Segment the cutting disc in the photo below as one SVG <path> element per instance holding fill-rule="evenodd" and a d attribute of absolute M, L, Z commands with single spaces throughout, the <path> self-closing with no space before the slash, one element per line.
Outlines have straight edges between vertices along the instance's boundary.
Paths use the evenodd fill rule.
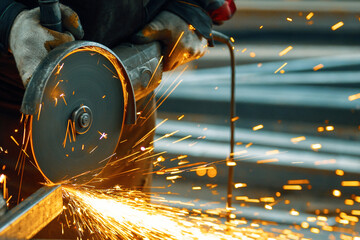
<path fill-rule="evenodd" d="M 50 61 L 56 61 L 56 65 L 49 75 L 46 84 L 43 88 L 41 103 L 37 112 L 31 119 L 31 146 L 36 165 L 47 179 L 54 183 L 69 180 L 73 183 L 85 183 L 96 176 L 113 156 L 119 141 L 124 122 L 126 103 L 126 89 L 123 72 L 115 63 L 113 55 L 105 49 L 93 46 L 74 49 L 64 56 Z"/>

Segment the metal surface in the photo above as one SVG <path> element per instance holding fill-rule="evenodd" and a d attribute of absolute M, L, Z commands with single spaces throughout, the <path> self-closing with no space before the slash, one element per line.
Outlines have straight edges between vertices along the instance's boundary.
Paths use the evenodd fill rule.
<path fill-rule="evenodd" d="M 0 222 L 0 239 L 30 239 L 51 221 L 62 212 L 63 206 L 61 186 L 59 185 L 52 187 L 43 187 L 31 196 L 1 217 Z"/>

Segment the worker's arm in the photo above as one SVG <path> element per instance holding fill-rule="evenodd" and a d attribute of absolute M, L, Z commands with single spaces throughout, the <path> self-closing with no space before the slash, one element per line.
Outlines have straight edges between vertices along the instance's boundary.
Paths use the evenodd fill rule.
<path fill-rule="evenodd" d="M 212 47 L 212 40 L 211 31 L 213 23 L 218 24 L 231 18 L 236 9 L 233 0 L 172 0 L 168 2 L 160 13 L 134 37 L 134 42 L 139 43 L 145 43 L 157 40 L 162 42 L 164 46 L 163 52 L 164 60 L 163 67 L 164 71 L 173 70 L 178 66 L 185 63 L 201 57 L 205 54 L 208 43 Z M 151 6 L 151 1 L 149 5 Z"/>
<path fill-rule="evenodd" d="M 6 0 L 4 1 L 8 3 L 1 2 L 2 12 L 1 19 L 4 19 L 0 22 L 1 44 L 3 45 L 3 49 L 10 49 L 15 59 L 18 70 L 23 82 L 24 86 L 26 86 L 28 81 L 39 63 L 46 56 L 49 51 L 57 46 L 66 42 L 72 41 L 76 38 L 81 39 L 84 33 L 77 14 L 70 8 L 61 4 L 60 7 L 63 27 L 66 32 L 60 33 L 41 26 L 40 21 L 40 11 L 39 7 L 31 10 L 27 10 L 26 7 L 14 1 Z"/>

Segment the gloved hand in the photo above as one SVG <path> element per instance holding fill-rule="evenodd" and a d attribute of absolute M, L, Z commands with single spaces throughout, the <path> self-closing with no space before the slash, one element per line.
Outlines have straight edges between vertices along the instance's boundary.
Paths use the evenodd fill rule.
<path fill-rule="evenodd" d="M 47 54 L 49 51 L 63 43 L 82 38 L 84 34 L 78 15 L 70 8 L 61 4 L 60 5 L 63 28 L 68 32 L 62 33 L 51 30 L 40 25 L 40 9 L 36 8 L 31 10 L 26 10 L 20 13 L 16 18 L 11 29 L 9 40 L 10 49 L 13 54 L 21 77 L 24 85 L 26 86 L 36 68 L 41 61 Z"/>
<path fill-rule="evenodd" d="M 155 17 L 155 19 L 147 25 L 133 37 L 133 42 L 139 44 L 143 44 L 158 40 L 164 44 L 163 55 L 164 55 L 163 66 L 163 70 L 166 71 L 173 70 L 178 66 L 185 63 L 199 58 L 205 54 L 207 47 L 207 40 L 195 31 L 191 26 L 178 16 L 168 11 L 164 11 Z"/>

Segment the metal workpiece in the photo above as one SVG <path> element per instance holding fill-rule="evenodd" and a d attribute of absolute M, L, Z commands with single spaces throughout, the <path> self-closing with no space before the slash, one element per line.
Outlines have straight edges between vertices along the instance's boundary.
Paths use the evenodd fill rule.
<path fill-rule="evenodd" d="M 135 100 L 137 101 L 142 98 L 146 96 L 156 88 L 160 83 L 162 76 L 162 63 L 160 62 L 161 56 L 161 48 L 160 43 L 156 42 L 152 42 L 152 43 L 140 45 L 136 45 L 129 43 L 122 44 L 112 49 L 113 51 L 121 61 L 123 63 L 128 75 L 135 93 Z"/>
<path fill-rule="evenodd" d="M 46 186 L 40 189 L 28 198 L 2 216 L 0 222 L 0 239 L 30 239 L 62 212 L 63 207 L 62 190 L 60 185 L 50 187 Z"/>

